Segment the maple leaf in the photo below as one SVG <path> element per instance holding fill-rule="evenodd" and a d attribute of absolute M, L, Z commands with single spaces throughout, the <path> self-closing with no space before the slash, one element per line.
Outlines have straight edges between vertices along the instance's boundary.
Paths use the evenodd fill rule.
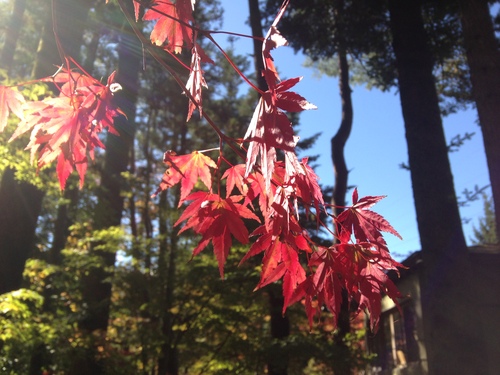
<path fill-rule="evenodd" d="M 316 269 L 314 273 L 306 278 L 296 287 L 292 296 L 287 300 L 287 304 L 283 304 L 285 309 L 292 304 L 304 299 L 306 311 L 308 318 L 310 327 L 312 328 L 315 315 L 320 315 L 324 305 L 328 309 L 334 318 L 335 325 L 336 324 L 342 300 L 342 284 L 337 270 L 333 253 L 330 248 L 321 247 L 311 256 L 308 266 Z"/>
<path fill-rule="evenodd" d="M 235 186 L 243 196 L 247 196 L 248 192 L 248 184 L 246 178 L 244 177 L 245 169 L 245 164 L 238 164 L 226 170 L 221 179 L 227 179 L 226 188 L 226 199 L 230 196 Z"/>
<path fill-rule="evenodd" d="M 33 161 L 38 152 L 38 169 L 57 159 L 57 172 L 61 190 L 64 190 L 66 180 L 75 168 L 80 176 L 80 188 L 83 184 L 89 157 L 93 160 L 95 147 L 105 148 L 98 135 L 105 129 L 114 134 L 119 134 L 113 126 L 113 118 L 121 114 L 120 110 L 112 104 L 111 100 L 115 91 L 122 87 L 114 82 L 115 73 L 111 74 L 106 85 L 85 74 L 73 72 L 66 69 L 61 69 L 56 75 L 42 80 L 55 83 L 61 94 L 55 98 L 48 98 L 38 102 L 29 102 L 24 105 L 25 117 L 9 140 L 12 141 L 27 131 L 31 130 L 30 141 L 26 148 L 31 150 L 31 157 Z"/>
<path fill-rule="evenodd" d="M 164 161 L 169 167 L 164 174 L 161 182 L 153 197 L 160 192 L 173 186 L 181 181 L 181 192 L 179 206 L 183 203 L 191 192 L 199 178 L 209 190 L 211 190 L 212 180 L 210 168 L 217 168 L 216 163 L 211 159 L 202 153 L 195 151 L 190 154 L 177 156 L 173 151 L 167 151 L 164 155 Z"/>
<path fill-rule="evenodd" d="M 187 0 L 177 0 L 175 4 L 168 0 L 156 0 L 148 11 L 144 15 L 143 20 L 157 20 L 151 33 L 150 38 L 153 44 L 160 46 L 166 42 L 165 50 L 175 53 L 181 53 L 185 43 L 190 49 L 193 44 L 193 32 L 190 24 L 194 22 L 192 15 L 192 7 L 194 3 Z"/>
<path fill-rule="evenodd" d="M 134 12 L 136 22 L 138 22 L 139 18 L 140 11 L 141 7 L 141 3 L 139 1 L 135 0 L 133 0 Z"/>
<path fill-rule="evenodd" d="M 307 159 L 303 158 L 301 164 L 304 173 L 299 173 L 294 176 L 295 190 L 297 197 L 301 199 L 304 204 L 306 211 L 309 211 L 309 206 L 313 205 L 318 213 L 320 206 L 324 207 L 325 205 L 322 192 L 320 187 L 318 183 L 318 177 L 314 171 L 307 163 Z"/>
<path fill-rule="evenodd" d="M 276 148 L 293 153 L 298 140 L 293 131 L 292 125 L 285 113 L 273 106 L 271 95 L 267 91 L 261 98 L 255 110 L 246 133 L 244 139 L 250 142 L 247 152 L 246 175 L 248 176 L 257 162 L 260 155 L 260 167 L 266 182 L 266 189 L 269 189 L 271 177 L 273 173 L 277 158 Z"/>
<path fill-rule="evenodd" d="M 262 47 L 262 54 L 264 66 L 264 77 L 270 90 L 274 89 L 276 85 L 276 82 L 280 80 L 271 54 L 271 50 L 288 44 L 287 40 L 281 35 L 277 28 L 277 25 L 281 19 L 288 5 L 289 0 L 284 1 L 277 14 L 264 40 Z"/>
<path fill-rule="evenodd" d="M 0 133 L 5 129 L 10 112 L 13 112 L 16 116 L 22 120 L 24 116 L 22 107 L 25 102 L 24 98 L 19 91 L 11 87 L 4 86 L 0 86 Z"/>
<path fill-rule="evenodd" d="M 218 262 L 220 274 L 223 279 L 224 275 L 224 265 L 232 245 L 232 237 L 236 238 L 240 243 L 245 244 L 249 243 L 249 236 L 248 231 L 242 218 L 260 221 L 256 215 L 244 205 L 238 203 L 244 197 L 238 196 L 234 196 L 224 199 L 216 194 L 204 192 L 197 192 L 189 195 L 186 199 L 193 201 L 185 210 L 175 224 L 175 227 L 184 221 L 187 221 L 183 228 L 179 231 L 179 234 L 191 228 L 197 233 L 203 236 L 196 247 L 193 251 L 193 256 L 199 254 L 211 241 L 213 246 L 213 250 Z"/>
<path fill-rule="evenodd" d="M 302 77 L 297 77 L 283 81 L 276 85 L 274 92 L 276 106 L 286 111 L 291 112 L 299 112 L 305 110 L 317 109 L 317 107 L 298 94 L 298 93 L 287 91 L 294 86 L 304 78 Z"/>
<path fill-rule="evenodd" d="M 240 264 L 252 257 L 264 252 L 262 263 L 261 279 L 256 288 L 256 290 L 276 281 L 283 279 L 283 294 L 284 298 L 283 313 L 293 297 L 298 286 L 306 280 L 306 274 L 304 269 L 299 260 L 299 255 L 300 251 L 311 253 L 312 251 L 309 245 L 310 240 L 308 236 L 300 227 L 296 221 L 292 220 L 291 226 L 293 230 L 286 231 L 276 234 L 268 230 L 267 225 L 262 225 L 253 232 L 252 236 L 260 235 L 240 262 Z"/>
<path fill-rule="evenodd" d="M 187 89 L 195 100 L 194 103 L 190 98 L 188 108 L 187 121 L 189 121 L 195 108 L 198 108 L 201 117 L 202 113 L 202 87 L 208 88 L 201 69 L 201 62 L 207 59 L 206 55 L 200 53 L 199 51 L 201 48 L 196 43 L 192 50 L 192 57 L 191 61 L 190 74 L 186 86 Z M 214 61 L 208 60 L 209 63 Z"/>
<path fill-rule="evenodd" d="M 356 187 L 352 195 L 353 205 L 345 210 L 337 217 L 336 222 L 341 225 L 342 230 L 348 234 L 345 238 L 349 238 L 352 233 L 359 242 L 369 242 L 385 246 L 385 242 L 381 232 L 387 232 L 392 234 L 401 239 L 400 234 L 379 214 L 368 209 L 385 197 L 383 196 L 369 196 L 358 199 L 358 193 Z"/>
<path fill-rule="evenodd" d="M 316 109 L 316 106 L 308 102 L 301 96 L 293 92 L 287 91 L 301 80 L 300 77 L 286 80 L 281 82 L 263 94 L 255 110 L 244 138 L 250 142 L 247 152 L 247 162 L 246 175 L 248 175 L 257 162 L 259 156 L 261 161 L 260 166 L 266 181 L 266 188 L 269 189 L 271 177 L 276 163 L 276 147 L 284 151 L 287 171 L 290 176 L 297 173 L 302 173 L 301 169 L 294 150 L 299 138 L 294 134 L 292 125 L 285 113 L 278 108 L 289 111 L 299 111 L 311 109 Z"/>

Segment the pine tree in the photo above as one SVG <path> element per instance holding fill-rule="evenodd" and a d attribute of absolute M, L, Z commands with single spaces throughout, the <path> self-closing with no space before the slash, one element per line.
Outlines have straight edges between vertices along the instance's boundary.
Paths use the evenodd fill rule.
<path fill-rule="evenodd" d="M 494 206 L 492 197 L 487 195 L 488 194 L 483 193 L 483 202 L 484 216 L 479 218 L 478 222 L 478 226 L 473 226 L 473 237 L 469 240 L 475 245 L 498 244 L 498 239 L 497 237 Z"/>

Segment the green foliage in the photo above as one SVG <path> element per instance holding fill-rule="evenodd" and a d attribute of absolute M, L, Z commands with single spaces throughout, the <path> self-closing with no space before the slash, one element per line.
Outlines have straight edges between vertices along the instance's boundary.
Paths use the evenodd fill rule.
<path fill-rule="evenodd" d="M 8 374 L 20 374 L 27 373 L 30 360 L 30 356 L 35 347 L 41 343 L 47 338 L 52 336 L 55 327 L 45 320 L 41 314 L 44 297 L 35 291 L 27 289 L 20 289 L 0 296 L 0 372 Z"/>
<path fill-rule="evenodd" d="M 478 227 L 474 226 L 473 229 L 473 236 L 471 240 L 474 245 L 498 244 L 498 240 L 496 228 L 494 206 L 492 197 L 483 192 L 482 195 L 483 198 L 484 216 L 478 219 Z"/>

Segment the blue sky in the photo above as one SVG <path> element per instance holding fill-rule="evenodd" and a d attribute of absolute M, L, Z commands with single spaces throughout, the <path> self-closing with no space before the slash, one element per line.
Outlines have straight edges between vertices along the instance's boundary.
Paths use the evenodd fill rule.
<path fill-rule="evenodd" d="M 369 90 L 361 86 L 354 86 L 353 91 L 354 121 L 351 135 L 346 146 L 346 161 L 351 172 L 349 176 L 349 184 L 357 186 L 360 196 L 369 195 L 384 195 L 388 196 L 373 208 L 384 216 L 403 237 L 402 241 L 388 234 L 387 239 L 391 251 L 399 261 L 420 247 L 409 171 L 401 169 L 399 165 L 408 160 L 399 96 L 396 92 L 384 93 L 377 90 Z M 299 135 L 306 137 L 322 131 L 322 135 L 309 154 L 320 155 L 316 171 L 323 185 L 333 185 L 334 181 L 332 164 L 330 158 L 330 140 L 337 130 L 341 118 L 339 93 L 337 79 L 323 76 L 319 79 L 312 69 L 303 67 L 305 57 L 300 54 L 295 54 L 290 47 L 282 47 L 274 51 L 273 56 L 282 79 L 300 76 L 305 78 L 293 89 L 317 106 L 318 110 L 301 112 Z M 459 151 L 449 154 L 454 178 L 456 191 L 459 196 L 465 189 L 473 190 L 475 185 L 481 187 L 489 184 L 489 180 L 481 133 L 476 121 L 476 110 L 467 110 L 443 119 L 445 132 L 448 140 L 458 134 L 476 132 L 475 136 L 461 147 Z M 224 11 L 224 30 L 249 34 L 250 29 L 246 22 L 248 15 L 248 1 L 221 0 Z M 483 204 L 481 199 L 461 209 L 462 219 L 473 219 L 463 226 L 467 240 L 471 236 L 473 224 L 477 226 L 478 217 L 483 216 Z M 239 54 L 250 54 L 252 50 L 251 40 L 240 38 L 233 44 Z M 223 44 L 226 37 L 219 34 L 216 39 Z"/>

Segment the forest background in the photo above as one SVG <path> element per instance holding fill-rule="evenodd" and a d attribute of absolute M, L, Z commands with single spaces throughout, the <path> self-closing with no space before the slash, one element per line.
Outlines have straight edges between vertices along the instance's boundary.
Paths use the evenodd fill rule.
<path fill-rule="evenodd" d="M 6 373 L 172 373 L 289 373 L 326 374 L 344 361 L 361 368 L 367 360 L 357 345 L 357 336 L 347 337 L 348 351 L 339 347 L 327 314 L 322 319 L 323 323 L 311 332 L 300 306 L 291 309 L 282 317 L 280 292 L 273 289 L 249 293 L 258 282 L 258 265 L 251 263 L 237 269 L 238 257 L 245 250 L 236 246 L 228 261 L 225 283 L 220 281 L 217 263 L 210 254 L 202 254 L 190 261 L 193 244 L 190 236 L 178 236 L 173 224 L 180 217 L 176 207 L 179 191 L 162 192 L 155 200 L 149 196 L 155 191 L 165 167 L 161 162 L 165 150 L 186 151 L 218 143 L 217 138 L 205 131 L 198 120 L 185 124 L 185 99 L 161 69 L 156 69 L 126 25 L 121 13 L 113 3 L 106 6 L 102 1 L 72 2 L 74 7 L 60 14 L 59 26 L 66 29 L 74 57 L 80 55 L 80 64 L 96 76 L 106 76 L 117 67 L 125 73 L 128 64 L 145 65 L 149 68 L 120 82 L 125 89 L 124 110 L 136 125 L 122 124 L 126 134 L 114 147 L 111 140 L 107 149 L 123 150 L 113 156 L 106 152 L 89 169 L 85 190 L 78 190 L 76 178 L 70 180 L 62 197 L 52 168 L 36 175 L 21 142 L 7 143 L 9 132 L 2 134 L 2 182 L 11 174 L 27 199 L 44 196 L 36 225 L 36 243 L 24 270 L 23 289 L 2 295 L 1 366 Z M 382 105 L 357 88 L 354 101 L 375 103 L 377 112 L 359 110 L 360 135 L 354 133 L 349 143 L 356 150 L 345 154 L 352 171 L 350 181 L 368 195 L 388 194 L 391 199 L 380 210 L 410 242 L 389 242 L 389 248 L 402 255 L 419 248 L 415 227 L 408 172 L 397 165 L 405 162 L 406 155 L 398 101 L 394 90 L 379 100 L 393 99 Z M 21 80 L 53 74 L 53 65 L 60 63 L 53 49 L 48 62 L 40 58 L 43 44 L 50 33 L 51 9 L 48 2 L 2 1 L 1 18 L 22 24 L 12 60 L 1 67 L 6 80 Z M 301 83 L 305 96 L 320 108 L 316 114 L 301 115 L 298 132 L 305 139 L 304 154 L 322 154 L 317 161 L 319 174 L 325 186 L 333 182 L 329 158 L 324 159 L 330 137 L 323 128 L 335 129 L 331 119 L 341 117 L 330 109 L 335 102 L 337 85 L 333 79 L 322 78 L 327 94 L 322 93 L 310 71 L 287 63 L 301 60 L 281 50 L 275 56 L 282 77 L 304 75 L 314 79 Z M 241 79 L 222 58 L 206 74 L 210 79 L 203 106 L 218 121 L 227 124 L 229 134 L 244 134 L 257 97 L 241 88 Z M 456 186 L 471 189 L 488 185 L 483 152 L 461 153 L 468 147 L 481 150 L 480 137 L 476 136 L 457 151 L 455 176 L 468 176 Z M 223 8 L 231 22 L 224 23 L 224 29 L 238 32 L 244 20 L 234 22 L 243 12 L 231 8 L 236 2 L 201 1 L 197 21 L 209 28 L 221 28 Z M 251 76 L 255 74 L 248 51 L 239 38 L 224 43 L 233 60 Z M 450 130 L 450 134 L 473 131 L 474 111 L 470 109 L 450 120 L 469 124 L 464 128 Z M 104 278 L 112 289 L 110 308 L 101 306 L 97 281 Z M 127 189 L 109 182 L 104 181 L 122 167 Z M 25 94 L 34 98 L 50 95 L 50 87 L 38 85 Z M 12 15 L 14 6 L 25 7 L 21 20 Z M 477 204 L 464 217 L 473 218 L 479 216 Z M 381 154 L 380 150 L 394 150 L 395 154 Z M 389 117 L 386 108 L 391 108 L 394 118 Z M 393 213 L 391 206 L 403 213 Z M 116 248 L 120 254 L 115 264 Z"/>

